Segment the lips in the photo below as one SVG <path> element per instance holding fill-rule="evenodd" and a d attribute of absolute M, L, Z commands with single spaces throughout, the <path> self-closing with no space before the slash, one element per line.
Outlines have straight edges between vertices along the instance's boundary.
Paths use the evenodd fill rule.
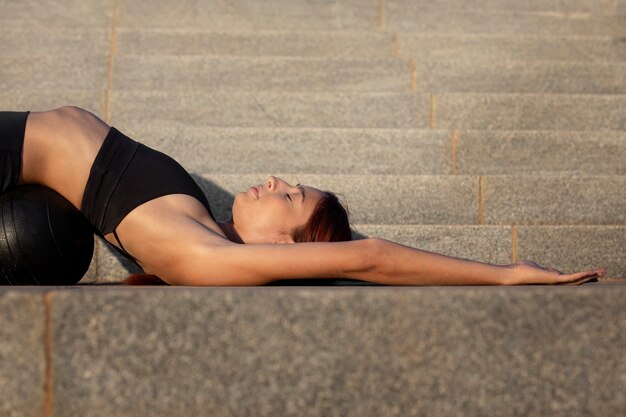
<path fill-rule="evenodd" d="M 257 200 L 259 197 L 259 192 L 256 186 L 252 186 L 254 187 L 250 187 L 250 188 L 255 196 L 256 196 Z"/>

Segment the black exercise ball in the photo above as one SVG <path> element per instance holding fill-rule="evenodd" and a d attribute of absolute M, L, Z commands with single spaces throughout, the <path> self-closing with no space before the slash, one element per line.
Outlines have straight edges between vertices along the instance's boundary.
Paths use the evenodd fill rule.
<path fill-rule="evenodd" d="M 86 218 L 65 198 L 50 188 L 38 185 L 26 185 L 11 189 L 0 196 L 0 284 L 7 285 L 74 285 L 84 276 L 89 266 L 93 255 L 94 239 L 92 228 Z"/>

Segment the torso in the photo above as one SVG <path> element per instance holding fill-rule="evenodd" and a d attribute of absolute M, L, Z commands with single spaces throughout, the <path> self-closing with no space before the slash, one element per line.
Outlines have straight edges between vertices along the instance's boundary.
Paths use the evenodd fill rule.
<path fill-rule="evenodd" d="M 24 143 L 22 172 L 18 184 L 37 183 L 53 189 L 63 196 L 79 210 L 92 165 L 109 130 L 109 126 L 92 114 L 76 108 L 63 108 L 48 112 L 31 113 L 27 120 Z M 177 259 L 177 252 L 184 251 L 190 242 L 200 242 L 219 245 L 227 243 L 227 239 L 220 227 L 209 215 L 202 203 L 189 195 L 171 194 L 154 199 L 137 207 L 128 214 L 117 227 L 116 231 L 126 250 L 136 258 L 145 272 L 157 274 Z M 116 238 L 111 233 L 103 236 L 108 242 L 119 248 Z"/>

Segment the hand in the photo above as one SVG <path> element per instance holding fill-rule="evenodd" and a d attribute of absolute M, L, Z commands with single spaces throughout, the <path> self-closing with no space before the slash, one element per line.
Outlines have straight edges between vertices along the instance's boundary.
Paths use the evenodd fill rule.
<path fill-rule="evenodd" d="M 533 262 L 522 260 L 508 266 L 512 269 L 510 285 L 536 284 L 569 285 L 580 285 L 586 282 L 595 281 L 604 275 L 606 271 L 604 268 L 586 271 L 570 274 L 564 274 L 556 269 L 552 268 L 545 268 Z"/>

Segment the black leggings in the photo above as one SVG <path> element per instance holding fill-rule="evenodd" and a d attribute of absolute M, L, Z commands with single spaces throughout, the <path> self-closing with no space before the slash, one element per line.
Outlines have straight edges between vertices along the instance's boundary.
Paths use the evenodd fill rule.
<path fill-rule="evenodd" d="M 25 133 L 26 122 L 29 112 L 11 112 L 1 111 L 0 117 L 0 193 L 3 193 L 9 189 L 15 187 L 19 179 L 22 164 L 21 160 Z"/>

